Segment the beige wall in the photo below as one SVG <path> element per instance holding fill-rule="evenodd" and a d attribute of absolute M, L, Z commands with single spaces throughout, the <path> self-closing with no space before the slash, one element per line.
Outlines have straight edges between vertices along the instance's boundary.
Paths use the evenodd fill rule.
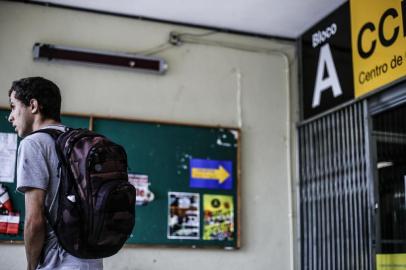
<path fill-rule="evenodd" d="M 110 16 L 18 3 L 0 2 L 0 106 L 8 106 L 7 90 L 12 80 L 27 76 L 40 75 L 55 81 L 61 87 L 63 100 L 62 111 L 67 112 L 202 124 L 242 127 L 242 214 L 242 249 L 234 251 L 145 247 L 126 247 L 116 255 L 105 260 L 105 269 L 188 269 L 264 269 L 293 269 L 296 243 L 294 232 L 295 217 L 294 204 L 294 165 L 294 135 L 291 131 L 296 118 L 297 68 L 294 44 L 243 36 L 223 34 L 214 34 L 194 40 L 200 44 L 188 43 L 157 53 L 169 62 L 169 71 L 163 76 L 146 74 L 130 71 L 71 64 L 36 62 L 32 61 L 32 47 L 35 42 L 39 42 L 115 51 L 132 52 L 143 51 L 165 43 L 168 39 L 170 31 L 194 33 L 203 33 L 208 31 Z M 0 269 L 23 269 L 25 265 L 24 246 L 15 244 L 0 244 Z M 289 65 L 280 52 L 287 53 L 290 59 Z"/>

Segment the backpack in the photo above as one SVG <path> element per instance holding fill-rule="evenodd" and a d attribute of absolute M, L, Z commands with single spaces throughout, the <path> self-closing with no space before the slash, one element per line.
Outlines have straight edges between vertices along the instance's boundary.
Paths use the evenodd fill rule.
<path fill-rule="evenodd" d="M 127 156 L 123 147 L 111 141 L 104 136 L 85 129 L 68 129 L 64 132 L 51 128 L 35 131 L 46 133 L 52 136 L 55 141 L 56 150 L 59 160 L 58 168 L 60 180 L 57 193 L 58 197 L 58 206 L 55 219 L 51 218 L 50 214 L 46 211 L 47 218 L 57 237 L 59 242 L 64 249 L 75 257 L 87 259 L 93 259 L 111 256 L 118 252 L 131 234 L 135 223 L 135 212 L 136 194 L 134 186 L 128 182 L 127 165 Z"/>

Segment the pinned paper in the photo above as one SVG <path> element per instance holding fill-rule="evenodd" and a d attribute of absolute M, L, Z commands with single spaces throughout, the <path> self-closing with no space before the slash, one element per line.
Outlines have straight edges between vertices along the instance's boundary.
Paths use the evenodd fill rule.
<path fill-rule="evenodd" d="M 197 188 L 220 189 L 229 190 L 227 189 L 232 189 L 233 185 L 232 168 L 232 162 L 230 161 L 211 160 L 199 159 L 190 159 L 190 187 Z"/>
<path fill-rule="evenodd" d="M 1 209 L 5 209 L 10 212 L 14 211 L 13 210 L 12 202 L 9 196 L 9 194 L 7 188 L 7 187 L 2 184 L 0 184 L 0 207 Z"/>
<path fill-rule="evenodd" d="M 203 196 L 204 206 L 204 225 L 203 240 L 233 240 L 234 236 L 234 212 L 233 197 L 224 195 L 210 195 L 206 194 Z"/>
<path fill-rule="evenodd" d="M 173 192 L 168 192 L 168 239 L 200 239 L 200 195 L 197 193 Z"/>
<path fill-rule="evenodd" d="M 14 182 L 15 172 L 15 167 L 17 148 L 17 134 L 11 133 L 0 133 L 0 182 L 8 182 L 10 183 Z"/>
<path fill-rule="evenodd" d="M 0 233 L 3 234 L 17 235 L 20 221 L 20 217 L 19 213 L 10 213 L 7 215 L 0 214 Z"/>
<path fill-rule="evenodd" d="M 155 197 L 153 193 L 149 190 L 149 187 L 151 183 L 149 181 L 148 175 L 136 174 L 128 174 L 128 179 L 131 184 L 136 188 L 136 205 L 145 205 L 153 201 Z"/>

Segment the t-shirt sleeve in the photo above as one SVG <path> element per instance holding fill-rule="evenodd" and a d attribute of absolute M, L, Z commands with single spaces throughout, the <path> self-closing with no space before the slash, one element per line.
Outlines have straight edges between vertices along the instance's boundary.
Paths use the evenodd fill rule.
<path fill-rule="evenodd" d="M 18 151 L 17 168 L 17 191 L 24 193 L 31 188 L 36 188 L 46 190 L 48 186 L 49 182 L 49 178 L 50 174 L 46 159 L 45 151 L 36 141 L 26 138 L 21 141 Z"/>

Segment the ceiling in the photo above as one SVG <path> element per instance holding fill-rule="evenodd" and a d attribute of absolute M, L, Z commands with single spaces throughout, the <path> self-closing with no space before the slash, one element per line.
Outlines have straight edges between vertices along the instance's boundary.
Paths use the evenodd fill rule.
<path fill-rule="evenodd" d="M 160 20 L 229 30 L 292 39 L 299 37 L 303 32 L 346 1 L 347 0 L 221 0 L 128 0 L 35 0 L 32 2 L 41 2 L 114 13 L 137 16 Z"/>

